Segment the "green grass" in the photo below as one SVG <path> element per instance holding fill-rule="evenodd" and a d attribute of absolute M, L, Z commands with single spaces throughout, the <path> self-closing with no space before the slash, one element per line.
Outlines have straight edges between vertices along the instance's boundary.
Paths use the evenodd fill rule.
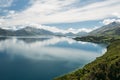
<path fill-rule="evenodd" d="M 96 60 L 88 64 L 81 69 L 75 71 L 70 73 L 54 79 L 55 80 L 120 80 L 120 40 L 115 40 L 114 42 L 113 40 L 107 48 L 108 51 L 102 56 L 97 58 Z M 109 40 L 111 40 L 110 38 Z"/>

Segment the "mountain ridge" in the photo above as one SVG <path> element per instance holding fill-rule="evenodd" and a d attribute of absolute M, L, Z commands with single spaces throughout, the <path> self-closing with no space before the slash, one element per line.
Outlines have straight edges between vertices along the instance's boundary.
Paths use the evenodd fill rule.
<path fill-rule="evenodd" d="M 97 29 L 92 31 L 92 32 L 89 33 L 89 35 L 94 36 L 116 36 L 120 35 L 120 22 L 113 22 L 109 24 L 101 27 Z"/>
<path fill-rule="evenodd" d="M 27 27 L 16 30 L 2 29 L 0 27 L 0 35 L 5 36 L 27 36 L 32 35 L 30 36 L 35 35 L 53 35 L 53 33 L 49 31 L 43 29 L 39 29 L 27 26 Z"/>
<path fill-rule="evenodd" d="M 0 28 L 0 35 L 5 36 L 28 36 L 32 35 L 30 36 L 37 35 L 49 35 L 62 36 L 83 36 L 89 34 L 86 32 L 81 32 L 75 33 L 69 32 L 65 33 L 59 32 L 53 32 L 49 30 L 41 28 L 34 27 L 30 26 L 23 26 L 25 27 L 21 26 L 17 26 L 21 28 L 18 28 L 14 27 L 14 29 L 7 27 L 9 28 Z"/>

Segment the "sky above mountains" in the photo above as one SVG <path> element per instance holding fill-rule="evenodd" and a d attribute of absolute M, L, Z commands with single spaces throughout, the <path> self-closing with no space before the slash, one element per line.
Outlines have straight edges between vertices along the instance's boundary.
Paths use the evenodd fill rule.
<path fill-rule="evenodd" d="M 16 25 L 17 25 L 36 24 L 45 27 L 45 26 L 49 26 L 49 29 L 57 28 L 62 29 L 69 29 L 73 30 L 81 29 L 88 32 L 90 31 L 90 29 L 92 30 L 96 28 L 97 27 L 108 24 L 111 22 L 115 21 L 119 21 L 120 23 L 120 0 L 0 0 L 0 26 L 4 27 L 6 26 L 10 26 L 12 27 Z M 88 29 L 89 31 L 87 31 Z"/>

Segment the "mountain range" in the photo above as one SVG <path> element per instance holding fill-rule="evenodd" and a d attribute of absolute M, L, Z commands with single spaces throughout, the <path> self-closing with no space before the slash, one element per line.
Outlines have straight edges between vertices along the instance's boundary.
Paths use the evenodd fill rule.
<path fill-rule="evenodd" d="M 12 30 L 0 29 L 0 35 L 5 36 L 25 36 L 38 35 L 53 35 L 53 33 L 49 31 L 43 29 L 39 29 L 30 27 L 26 27 L 18 30 Z"/>
<path fill-rule="evenodd" d="M 94 36 L 119 36 L 120 34 L 120 22 L 113 22 L 107 25 L 105 25 L 97 29 L 92 31 L 92 32 L 89 33 L 85 32 L 80 32 L 76 33 L 76 34 L 71 32 L 65 33 L 60 33 L 62 32 L 56 33 L 45 29 L 32 27 L 30 26 L 26 26 L 23 28 L 18 29 L 16 30 L 10 29 L 6 29 L 0 28 L 0 36 L 32 36 L 36 35 L 34 36 L 39 35 L 49 35 L 64 36 L 80 36 L 78 37 L 83 36 L 89 36 L 87 35 Z"/>
<path fill-rule="evenodd" d="M 62 36 L 83 36 L 87 35 L 87 32 L 80 32 L 76 33 L 76 34 L 71 32 L 65 33 L 60 33 L 62 32 L 57 33 L 56 31 L 56 33 L 45 29 L 32 27 L 30 26 L 26 26 L 26 27 L 14 30 L 12 29 L 6 29 L 0 28 L 0 35 L 3 36 L 35 36 L 39 35 L 37 36 L 42 35 L 49 35 Z M 19 27 L 19 26 L 18 25 L 18 27 Z"/>

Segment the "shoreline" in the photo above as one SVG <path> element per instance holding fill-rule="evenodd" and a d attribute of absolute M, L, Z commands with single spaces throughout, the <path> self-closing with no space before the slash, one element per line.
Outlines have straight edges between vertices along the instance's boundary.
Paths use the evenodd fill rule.
<path fill-rule="evenodd" d="M 113 60 L 109 61 L 106 59 L 109 58 L 111 59 L 114 55 L 117 57 L 115 57 L 118 61 L 114 62 L 120 64 L 119 62 L 120 62 L 120 54 L 119 49 L 120 51 L 120 45 L 119 47 L 120 43 L 120 40 L 116 40 L 112 42 L 110 42 L 110 44 L 106 47 L 107 49 L 107 51 L 101 56 L 97 58 L 93 61 L 87 64 L 82 68 L 81 68 L 69 73 L 55 78 L 54 80 L 95 80 L 97 77 L 97 80 L 112 80 L 109 76 L 110 74 L 108 70 L 105 69 L 107 68 L 111 68 L 107 65 L 109 65 L 109 62 L 110 62 L 110 63 L 114 61 L 111 61 Z M 113 51 L 114 48 L 117 52 L 118 50 L 118 54 Z M 120 76 L 116 77 L 115 77 L 116 79 L 114 80 L 118 80 L 118 79 Z M 117 69 L 120 69 L 119 65 L 118 67 L 117 65 Z M 101 77 L 100 79 L 101 74 L 103 77 L 103 78 Z M 118 49 L 115 48 L 118 46 Z M 120 72 L 116 73 L 119 74 Z M 95 76 L 98 75 L 100 76 Z M 104 71 L 103 69 L 104 67 Z M 111 52 L 113 53 L 110 53 Z M 107 56 L 109 57 L 106 57 Z"/>

